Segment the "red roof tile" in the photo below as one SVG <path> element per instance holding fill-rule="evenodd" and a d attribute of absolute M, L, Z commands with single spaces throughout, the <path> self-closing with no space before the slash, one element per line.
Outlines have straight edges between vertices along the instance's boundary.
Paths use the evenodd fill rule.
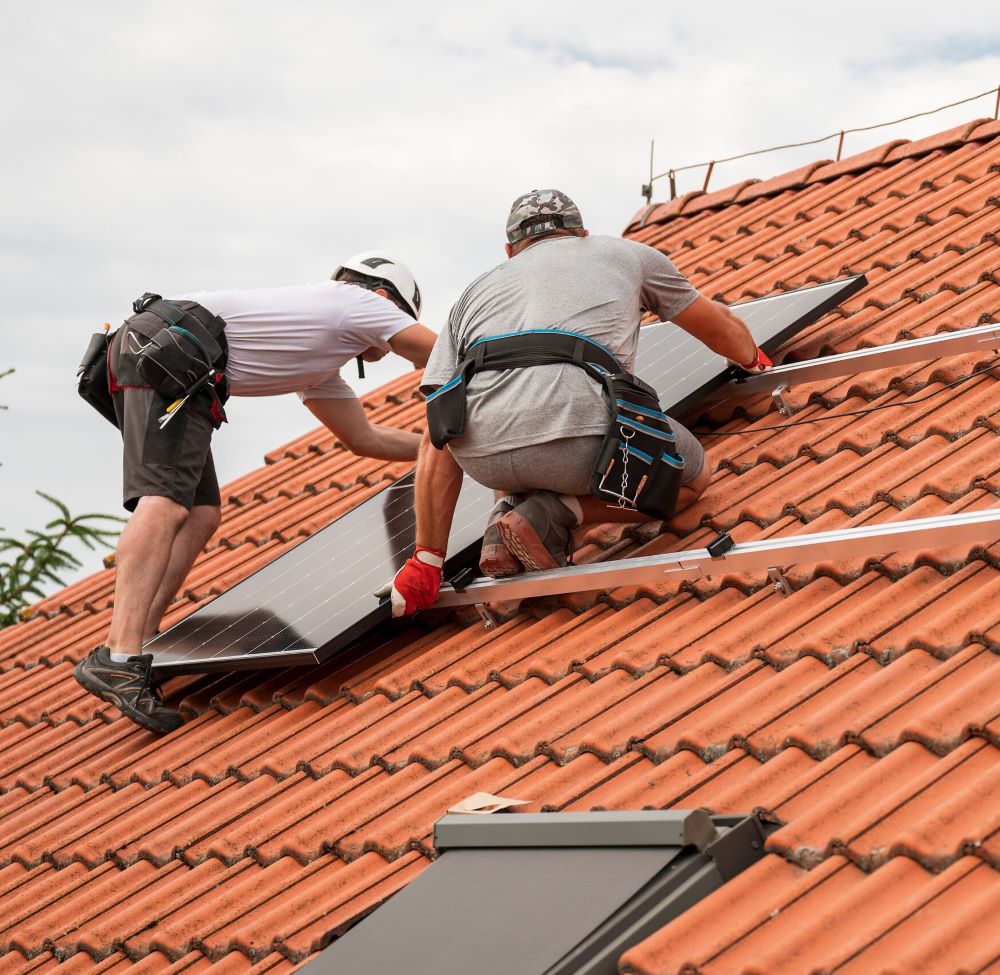
<path fill-rule="evenodd" d="M 703 807 L 722 814 L 757 810 L 777 825 L 761 862 L 625 955 L 621 970 L 639 973 L 809 970 L 983 971 L 996 962 L 1000 867 L 1000 545 L 956 547 L 789 569 L 793 594 L 782 598 L 761 575 L 734 575 L 683 587 L 635 587 L 530 603 L 492 632 L 453 616 L 428 632 L 413 625 L 323 667 L 175 679 L 166 690 L 189 720 L 176 734 L 157 740 L 78 689 L 69 670 L 104 635 L 113 594 L 114 570 L 97 573 L 42 601 L 0 640 L 0 972 L 287 972 L 421 871 L 430 860 L 432 823 L 453 803 L 479 790 L 527 799 L 526 810 Z M 630 227 L 631 235 L 663 249 L 707 292 L 731 300 L 865 270 L 872 284 L 787 344 L 788 361 L 999 320 L 1000 127 L 980 121 L 918 143 L 895 142 L 851 158 L 644 209 Z M 835 416 L 833 421 L 705 440 L 714 475 L 705 496 L 660 535 L 648 527 L 591 529 L 582 541 L 582 560 L 696 547 L 722 527 L 744 540 L 994 506 L 1000 487 L 998 380 L 991 372 L 946 389 L 990 360 L 987 353 L 805 385 L 792 392 L 799 422 Z M 266 465 L 226 487 L 223 526 L 195 567 L 168 619 L 175 622 L 390 482 L 404 467 L 351 457 L 323 430 L 269 452 Z M 423 413 L 411 373 L 365 399 L 366 409 L 381 421 L 419 430 Z M 766 396 L 709 410 L 709 427 L 734 432 L 782 423 Z M 854 411 L 923 397 L 919 404 L 860 417 Z"/>

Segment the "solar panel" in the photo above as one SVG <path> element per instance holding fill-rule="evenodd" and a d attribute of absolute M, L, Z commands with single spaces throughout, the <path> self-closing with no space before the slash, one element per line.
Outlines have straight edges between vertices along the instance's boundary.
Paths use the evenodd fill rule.
<path fill-rule="evenodd" d="M 412 552 L 415 542 L 415 522 L 413 514 L 413 474 L 407 475 L 252 575 L 147 644 L 146 651 L 155 654 L 157 668 L 194 672 L 319 663 L 390 618 L 390 608 L 374 599 L 372 592 L 395 574 Z M 485 515 L 493 507 L 493 492 L 465 477 L 447 549 L 452 553 L 445 567 L 447 578 L 477 559 Z"/>
<path fill-rule="evenodd" d="M 413 474 L 403 477 L 151 641 L 144 649 L 154 654 L 157 670 L 168 672 L 199 672 L 321 663 L 390 619 L 390 609 L 373 598 L 372 591 L 394 575 L 414 546 Z M 638 359 L 640 376 L 656 388 L 665 411 L 679 414 L 725 380 L 726 362 L 674 325 L 662 323 L 642 328 Z M 776 295 L 733 306 L 765 351 L 771 349 L 864 286 L 864 276 Z M 485 519 L 494 502 L 492 492 L 465 477 L 450 536 L 446 579 L 477 561 Z"/>

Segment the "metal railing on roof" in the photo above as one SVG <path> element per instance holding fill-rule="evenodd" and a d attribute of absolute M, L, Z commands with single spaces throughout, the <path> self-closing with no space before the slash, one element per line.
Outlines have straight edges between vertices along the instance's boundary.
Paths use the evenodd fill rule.
<path fill-rule="evenodd" d="M 705 193 L 716 165 L 783 150 L 817 145 L 838 138 L 836 160 L 840 162 L 846 135 L 871 131 L 927 116 L 990 96 L 995 96 L 994 119 L 1000 118 L 1000 85 L 980 93 L 930 110 L 920 112 L 901 118 L 865 126 L 846 128 L 818 138 L 755 150 L 705 162 L 693 163 L 678 167 L 674 167 L 654 175 L 654 158 L 655 142 L 651 140 L 650 153 L 650 172 L 649 183 L 643 184 L 641 192 L 647 203 L 652 203 L 653 182 L 665 178 L 669 180 L 671 200 L 676 199 L 676 174 L 701 168 L 707 168 L 702 189 Z"/>

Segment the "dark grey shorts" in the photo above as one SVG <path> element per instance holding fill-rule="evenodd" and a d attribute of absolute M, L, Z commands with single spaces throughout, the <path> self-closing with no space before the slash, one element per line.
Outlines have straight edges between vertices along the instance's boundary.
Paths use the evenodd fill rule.
<path fill-rule="evenodd" d="M 486 487 L 505 493 L 516 494 L 539 490 L 546 490 L 573 496 L 581 496 L 590 494 L 590 483 L 604 439 L 599 434 L 558 440 L 499 452 L 486 457 L 456 457 L 457 462 L 471 478 Z M 702 472 L 705 460 L 704 450 L 692 433 L 672 418 L 670 422 L 676 438 L 677 451 L 686 460 L 681 484 L 687 484 Z"/>
<path fill-rule="evenodd" d="M 125 387 L 112 395 L 123 439 L 123 506 L 132 512 L 141 497 L 152 496 L 166 497 L 190 510 L 195 505 L 221 505 L 221 497 L 210 446 L 214 428 L 207 419 L 194 411 L 184 408 L 161 430 L 157 421 L 168 405 L 164 397 L 147 387 Z M 112 366 L 115 373 L 120 376 L 128 370 L 119 368 L 119 345 L 126 328 L 121 329 L 112 348 Z"/>

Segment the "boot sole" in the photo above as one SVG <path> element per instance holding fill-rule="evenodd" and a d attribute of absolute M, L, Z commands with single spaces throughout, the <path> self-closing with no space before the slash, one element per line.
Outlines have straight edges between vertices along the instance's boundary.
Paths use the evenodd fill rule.
<path fill-rule="evenodd" d="M 84 667 L 85 661 L 81 661 L 74 667 L 73 675 L 77 682 L 86 690 L 93 695 L 117 708 L 126 718 L 144 729 L 156 734 L 166 734 L 182 725 L 183 721 L 169 727 L 158 724 L 147 716 L 128 706 L 111 687 L 89 674 Z"/>
<path fill-rule="evenodd" d="M 495 544 L 491 545 L 483 544 L 479 566 L 480 570 L 484 575 L 494 578 L 504 578 L 519 574 L 524 570 L 521 563 L 511 552 L 506 544 Z"/>
<path fill-rule="evenodd" d="M 497 527 L 506 545 L 527 569 L 534 571 L 542 571 L 560 567 L 560 563 L 546 547 L 528 520 L 514 510 L 503 516 L 497 523 Z"/>

